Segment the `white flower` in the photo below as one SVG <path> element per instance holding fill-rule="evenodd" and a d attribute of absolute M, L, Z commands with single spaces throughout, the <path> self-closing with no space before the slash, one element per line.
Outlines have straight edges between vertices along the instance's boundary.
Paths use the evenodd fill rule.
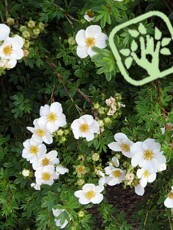
<path fill-rule="evenodd" d="M 168 194 L 166 200 L 165 198 L 164 205 L 168 208 L 173 208 L 173 187 L 172 185 L 171 190 Z"/>
<path fill-rule="evenodd" d="M 142 187 L 146 187 L 148 181 L 149 183 L 153 182 L 156 178 L 156 173 L 151 173 L 147 170 L 142 168 L 143 169 L 138 169 L 137 172 L 137 177 L 140 179 L 139 182 Z"/>
<path fill-rule="evenodd" d="M 49 152 L 45 154 L 44 154 L 36 161 L 32 164 L 34 170 L 35 170 L 40 167 L 44 167 L 50 165 L 59 164 L 59 159 L 57 157 L 57 151 L 55 150 L 53 150 Z"/>
<path fill-rule="evenodd" d="M 82 190 L 79 190 L 74 193 L 74 194 L 78 199 L 79 197 L 79 203 L 82 204 L 90 204 L 88 203 L 99 204 L 103 199 L 103 195 L 101 193 L 104 189 L 104 187 L 99 185 L 97 186 L 96 186 L 93 184 L 87 183 L 89 184 L 85 184 L 82 188 Z"/>
<path fill-rule="evenodd" d="M 15 65 L 16 60 L 20 60 L 24 55 L 24 51 L 22 49 L 24 42 L 23 38 L 17 35 L 13 36 L 15 37 L 10 37 L 6 38 L 6 39 L 0 47 L 0 58 L 8 60 L 13 60 L 14 64 L 13 62 L 14 67 Z"/>
<path fill-rule="evenodd" d="M 56 168 L 56 173 L 59 175 L 64 175 L 64 174 L 69 172 L 69 170 L 61 165 L 58 165 Z"/>
<path fill-rule="evenodd" d="M 50 186 L 54 183 L 54 179 L 58 179 L 60 177 L 55 173 L 54 166 L 50 165 L 47 166 L 38 168 L 37 169 L 35 173 L 36 180 L 36 184 L 40 185 L 42 184 L 46 184 Z"/>
<path fill-rule="evenodd" d="M 62 229 L 66 227 L 68 223 L 68 220 L 64 219 L 66 220 L 62 219 L 64 220 L 60 219 L 56 219 L 55 217 L 55 221 L 56 226 L 61 228 Z M 62 209 L 52 209 L 53 213 L 54 216 L 57 217 L 59 217 L 60 214 L 64 212 L 68 213 L 66 210 Z"/>
<path fill-rule="evenodd" d="M 31 162 L 29 163 L 34 163 L 35 160 L 36 162 L 38 158 L 42 155 L 46 153 L 46 146 L 43 144 L 39 143 L 35 141 L 31 138 L 32 139 L 27 139 L 23 144 L 24 148 L 22 152 L 22 157 L 26 159 L 28 159 L 26 160 Z"/>
<path fill-rule="evenodd" d="M 77 32 L 76 37 L 76 41 L 78 45 L 77 50 L 77 54 L 80 58 L 84 58 L 88 56 L 88 55 L 91 57 L 97 53 L 93 51 L 92 47 L 105 48 L 106 46 L 106 41 L 108 38 L 106 34 L 102 33 L 101 28 L 100 26 L 96 25 L 92 25 L 88 27 L 86 28 L 88 29 L 84 30 L 83 29 Z"/>
<path fill-rule="evenodd" d="M 101 177 L 98 182 L 98 184 L 101 186 L 105 186 L 103 185 L 107 184 L 107 182 L 111 179 L 109 177 L 105 176 L 105 175 L 101 170 L 97 170 L 96 173 L 97 175 L 101 176 Z"/>
<path fill-rule="evenodd" d="M 119 162 L 118 158 L 114 157 L 113 157 L 109 163 L 109 166 L 119 167 Z"/>
<path fill-rule="evenodd" d="M 146 169 L 147 170 L 151 173 L 157 172 L 161 164 L 165 164 L 166 160 L 165 156 L 163 154 L 160 149 L 161 147 L 159 143 L 155 142 L 155 140 L 150 138 L 149 138 L 142 142 L 138 142 L 132 145 L 131 150 L 132 156 L 133 154 L 131 161 L 132 166 L 136 167 L 138 165 L 142 168 Z"/>
<path fill-rule="evenodd" d="M 61 112 L 63 112 L 61 104 L 57 102 L 55 102 L 50 105 L 50 106 L 46 104 L 47 105 L 41 106 L 40 111 L 40 116 L 41 116 L 38 120 L 38 125 L 42 127 L 43 126 L 45 125 L 48 131 L 52 133 L 53 132 L 59 129 L 59 127 L 62 127 L 66 125 L 66 118 L 64 114 Z"/>
<path fill-rule="evenodd" d="M 135 187 L 135 193 L 140 196 L 143 196 L 145 191 L 144 187 L 143 187 L 139 184 L 138 183 Z"/>
<path fill-rule="evenodd" d="M 0 24 L 0 41 L 2 41 L 6 39 L 9 35 L 10 33 L 10 29 L 7 25 L 3 24 Z"/>
<path fill-rule="evenodd" d="M 108 176 L 108 180 L 107 183 L 108 185 L 113 186 L 117 184 L 119 184 L 124 180 L 125 176 L 125 171 L 119 168 L 116 168 L 112 166 L 109 166 L 105 167 L 105 172 Z"/>
<path fill-rule="evenodd" d="M 94 133 L 99 133 L 99 125 L 97 121 L 93 119 L 94 118 L 90 115 L 83 115 L 78 119 L 74 120 L 71 125 L 71 126 L 75 139 L 79 139 L 79 137 L 83 137 L 86 138 L 87 141 L 90 141 L 94 139 Z"/>
<path fill-rule="evenodd" d="M 89 10 L 85 12 L 84 19 L 88 21 L 89 22 L 93 21 L 95 17 L 94 14 L 95 13 L 91 10 Z"/>
<path fill-rule="evenodd" d="M 34 125 L 34 127 L 27 127 L 27 129 L 33 133 L 32 138 L 36 141 L 41 142 L 45 142 L 46 144 L 50 144 L 54 141 L 53 140 L 51 133 L 47 130 L 46 125 L 45 123 L 40 123 L 42 124 L 38 125 L 38 119 L 35 119 L 33 123 Z"/>
<path fill-rule="evenodd" d="M 114 151 L 119 151 L 117 152 L 121 151 L 123 155 L 129 158 L 133 157 L 132 156 L 132 153 L 130 151 L 130 147 L 132 146 L 133 142 L 129 140 L 127 136 L 125 134 L 121 133 L 117 133 L 114 136 L 114 140 L 115 138 L 116 142 L 113 142 L 109 144 L 108 145 L 109 148 Z"/>
<path fill-rule="evenodd" d="M 24 177 L 28 177 L 30 174 L 30 170 L 26 169 L 24 169 L 22 170 L 22 174 Z"/>
<path fill-rule="evenodd" d="M 32 187 L 36 190 L 41 190 L 41 189 L 40 185 L 39 185 L 35 183 L 31 183 L 31 187 Z"/>

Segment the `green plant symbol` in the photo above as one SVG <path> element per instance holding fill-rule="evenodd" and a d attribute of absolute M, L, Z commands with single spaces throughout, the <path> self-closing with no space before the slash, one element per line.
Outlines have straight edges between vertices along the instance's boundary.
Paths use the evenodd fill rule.
<path fill-rule="evenodd" d="M 159 64 L 159 59 L 160 55 L 172 55 L 169 49 L 167 46 L 172 42 L 173 34 L 173 29 L 171 24 L 167 16 L 160 12 L 156 11 L 151 12 L 147 13 L 120 25 L 114 28 L 111 33 L 109 39 L 110 46 L 115 57 L 120 70 L 122 74 L 128 82 L 134 85 L 142 85 L 154 80 L 165 76 L 173 72 L 173 67 L 167 69 L 163 71 L 160 71 Z M 114 43 L 113 38 L 116 33 L 123 28 L 127 27 L 132 24 L 136 24 L 139 23 L 138 30 L 134 30 L 130 29 L 128 31 L 130 35 L 133 39 L 130 45 L 130 48 L 118 50 Z M 166 24 L 170 33 L 171 37 L 162 37 L 162 32 L 155 26 L 154 36 L 147 34 L 147 30 L 141 21 L 153 16 L 157 16 L 161 18 Z M 129 76 L 127 71 L 131 66 L 134 61 L 136 64 L 147 71 L 148 77 L 142 80 L 135 80 Z M 136 52 L 140 48 L 140 58 Z M 125 56 L 125 60 L 122 60 L 121 55 Z M 148 59 L 148 56 L 150 56 L 151 60 Z"/>

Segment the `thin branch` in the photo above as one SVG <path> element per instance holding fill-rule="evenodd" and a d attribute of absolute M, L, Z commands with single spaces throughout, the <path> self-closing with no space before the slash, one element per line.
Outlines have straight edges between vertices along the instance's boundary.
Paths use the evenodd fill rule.
<path fill-rule="evenodd" d="M 8 2 L 9 1 L 5 0 L 5 14 L 6 20 L 8 17 Z"/>

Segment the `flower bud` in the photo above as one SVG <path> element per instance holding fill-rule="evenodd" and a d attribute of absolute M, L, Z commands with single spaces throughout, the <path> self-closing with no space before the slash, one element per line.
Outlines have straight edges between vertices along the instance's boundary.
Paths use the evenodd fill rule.
<path fill-rule="evenodd" d="M 76 43 L 75 39 L 73 37 L 69 37 L 68 40 L 69 45 L 75 45 Z"/>
<path fill-rule="evenodd" d="M 45 25 L 41 22 L 39 22 L 38 26 L 41 31 L 43 31 L 45 27 Z"/>
<path fill-rule="evenodd" d="M 78 215 L 80 218 L 84 216 L 85 215 L 84 211 L 80 211 L 79 210 Z"/>
<path fill-rule="evenodd" d="M 33 28 L 35 27 L 35 21 L 31 20 L 28 22 L 28 27 L 32 29 Z"/>
<path fill-rule="evenodd" d="M 30 170 L 26 169 L 24 169 L 22 170 L 22 174 L 24 177 L 28 177 L 30 174 Z"/>
<path fill-rule="evenodd" d="M 40 29 L 39 28 L 35 28 L 33 31 L 33 33 L 36 37 L 37 36 L 40 34 Z"/>
<path fill-rule="evenodd" d="M 9 27 L 10 26 L 14 25 L 15 21 L 14 19 L 9 17 L 8 19 L 7 17 L 6 23 Z"/>

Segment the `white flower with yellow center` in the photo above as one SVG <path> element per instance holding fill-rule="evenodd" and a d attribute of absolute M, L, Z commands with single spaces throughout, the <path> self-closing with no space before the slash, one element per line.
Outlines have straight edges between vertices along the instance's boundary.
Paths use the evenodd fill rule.
<path fill-rule="evenodd" d="M 41 106 L 40 111 L 40 116 L 41 116 L 38 120 L 38 125 L 42 127 L 43 126 L 45 125 L 47 129 L 50 133 L 52 133 L 57 130 L 60 128 L 58 127 L 64 127 L 66 124 L 66 118 L 64 114 L 61 112 L 63 112 L 61 104 L 59 102 L 55 102 L 50 105 L 50 106 L 46 104 L 47 105 Z"/>
<path fill-rule="evenodd" d="M 133 144 L 133 142 L 129 140 L 127 136 L 125 134 L 121 133 L 116 133 L 114 136 L 114 140 L 115 138 L 116 142 L 110 142 L 112 143 L 108 144 L 108 147 L 112 150 L 116 152 L 119 151 L 117 152 L 121 151 L 123 155 L 129 158 L 133 157 L 132 156 L 132 153 L 130 152 L 130 148 Z"/>
<path fill-rule="evenodd" d="M 74 120 L 71 125 L 72 131 L 74 135 L 75 139 L 79 139 L 79 137 L 87 138 L 85 139 L 88 141 L 90 141 L 94 139 L 94 133 L 99 133 L 99 125 L 97 121 L 93 119 L 94 118 L 90 115 L 83 115 L 78 119 Z"/>
<path fill-rule="evenodd" d="M 151 173 L 146 169 L 145 169 L 141 168 L 143 169 L 138 169 L 137 172 L 137 177 L 140 179 L 139 182 L 142 187 L 146 187 L 146 186 L 148 182 L 151 183 L 156 179 L 156 173 Z"/>
<path fill-rule="evenodd" d="M 59 215 L 63 213 L 64 212 L 66 212 L 66 214 L 70 214 L 64 209 L 52 209 L 53 213 L 53 214 L 56 218 L 55 217 L 55 222 L 56 226 L 61 228 L 62 229 L 66 227 L 68 223 L 68 220 L 63 218 L 64 219 L 58 219 Z M 70 216 L 69 219 L 71 219 Z"/>
<path fill-rule="evenodd" d="M 9 37 L 10 32 L 10 28 L 6 25 L 4 24 L 0 24 L 0 41 L 4 41 L 7 37 Z"/>
<path fill-rule="evenodd" d="M 27 127 L 28 130 L 33 133 L 32 137 L 35 141 L 40 142 L 45 142 L 47 144 L 51 144 L 53 141 L 52 135 L 51 134 L 46 127 L 46 124 L 44 123 L 40 123 L 42 124 L 38 125 L 38 119 L 35 119 L 33 123 L 34 125 L 34 127 Z"/>
<path fill-rule="evenodd" d="M 113 186 L 117 184 L 120 184 L 125 178 L 125 174 L 127 173 L 123 170 L 119 168 L 117 168 L 113 166 L 108 166 L 106 167 L 105 168 L 105 172 L 107 176 L 108 174 L 107 183 L 108 185 Z"/>
<path fill-rule="evenodd" d="M 91 57 L 97 53 L 91 48 L 96 47 L 101 48 L 101 49 L 106 47 L 106 41 L 108 38 L 106 34 L 102 33 L 101 27 L 97 25 L 92 25 L 88 27 L 86 28 L 88 29 L 84 30 L 83 29 L 77 32 L 76 37 L 76 43 L 78 44 L 77 49 L 77 54 L 80 58 L 84 58 L 88 56 L 88 55 Z"/>
<path fill-rule="evenodd" d="M 166 200 L 165 198 L 164 205 L 168 208 L 173 208 L 173 187 L 172 185 L 171 190 L 168 194 Z"/>
<path fill-rule="evenodd" d="M 89 10 L 85 12 L 84 19 L 88 21 L 89 22 L 93 21 L 95 17 L 94 14 L 95 13 L 91 10 Z"/>
<path fill-rule="evenodd" d="M 142 142 L 138 142 L 132 145 L 131 150 L 132 156 L 131 163 L 133 167 L 136 167 L 138 165 L 142 168 L 149 171 L 151 173 L 153 173 L 157 172 L 160 167 L 161 164 L 165 164 L 166 163 L 166 159 L 162 152 L 161 151 L 161 147 L 159 143 L 155 142 L 155 140 L 150 138 L 149 138 Z"/>
<path fill-rule="evenodd" d="M 10 60 L 12 61 L 11 65 L 14 65 L 15 67 L 16 61 L 16 60 L 20 60 L 24 56 L 24 52 L 22 48 L 24 44 L 24 42 L 23 38 L 17 35 L 13 36 L 15 37 L 10 37 L 6 38 L 6 39 L 0 47 L 0 57 L 1 59 Z"/>
<path fill-rule="evenodd" d="M 84 205 L 87 204 L 91 203 L 95 204 L 99 204 L 103 199 L 103 195 L 101 193 L 104 189 L 104 187 L 99 185 L 97 186 L 93 185 L 95 184 L 88 183 L 88 184 L 83 185 L 82 190 L 79 190 L 74 193 L 74 194 L 78 199 L 79 197 L 79 203 Z"/>
<path fill-rule="evenodd" d="M 49 166 L 41 167 L 37 168 L 36 173 L 35 171 L 36 183 L 38 185 L 46 184 L 50 186 L 54 183 L 54 180 L 59 178 L 59 176 L 55 173 L 54 166 L 52 165 L 47 165 Z"/>
<path fill-rule="evenodd" d="M 22 157 L 26 159 L 31 163 L 33 163 L 38 160 L 39 157 L 46 153 L 46 146 L 43 144 L 39 143 L 35 141 L 31 138 L 32 139 L 27 139 L 23 144 L 24 148 L 22 152 Z"/>
<path fill-rule="evenodd" d="M 42 167 L 46 167 L 44 166 L 59 164 L 60 161 L 59 160 L 57 157 L 57 151 L 55 150 L 53 150 L 49 152 L 45 154 L 44 154 L 39 158 L 38 159 L 38 160 L 33 163 L 32 166 L 34 170 L 37 170 L 37 168 Z"/>

